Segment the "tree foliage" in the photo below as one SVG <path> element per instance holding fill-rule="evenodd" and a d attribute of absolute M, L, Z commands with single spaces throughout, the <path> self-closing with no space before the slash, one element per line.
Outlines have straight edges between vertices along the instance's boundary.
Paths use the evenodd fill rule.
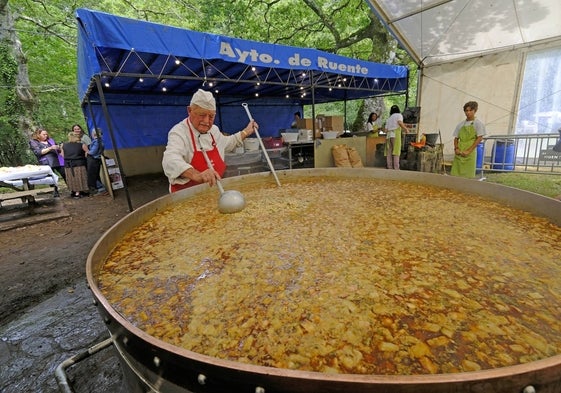
<path fill-rule="evenodd" d="M 33 123 L 44 127 L 57 139 L 62 139 L 71 124 L 84 122 L 77 93 L 76 74 L 76 35 L 75 9 L 80 8 L 93 9 L 133 18 L 247 39 L 295 46 L 312 47 L 325 51 L 365 60 L 406 64 L 408 60 L 404 53 L 396 50 L 394 41 L 363 0 L 239 0 L 231 2 L 220 0 L 70 0 L 10 0 L 17 33 L 21 41 L 25 56 L 28 61 L 29 77 L 38 103 L 33 111 Z M 367 115 L 361 113 L 361 102 L 348 102 L 347 113 L 353 121 L 356 116 L 359 125 Z M 335 103 L 318 108 L 319 112 L 328 114 L 341 113 L 343 104 Z M 384 106 L 383 101 L 378 101 L 378 106 Z M 6 0 L 0 0 L 1 7 Z"/>
<path fill-rule="evenodd" d="M 81 122 L 82 117 L 76 89 L 76 25 L 74 15 L 75 8 L 81 4 L 57 0 L 39 1 L 12 1 L 12 11 L 16 20 L 16 28 L 21 41 L 28 63 L 29 75 L 36 99 L 36 108 L 33 113 L 33 125 L 45 127 L 56 140 L 61 140 L 68 131 L 71 124 L 77 122 Z"/>
<path fill-rule="evenodd" d="M 18 71 L 18 64 L 12 53 L 12 48 L 3 40 L 0 44 L 0 86 L 4 86 L 0 91 L 0 166 L 22 165 L 30 161 L 31 159 L 28 149 L 27 139 L 20 133 L 21 118 L 26 113 L 22 100 L 19 99 L 16 89 L 16 83 Z"/>

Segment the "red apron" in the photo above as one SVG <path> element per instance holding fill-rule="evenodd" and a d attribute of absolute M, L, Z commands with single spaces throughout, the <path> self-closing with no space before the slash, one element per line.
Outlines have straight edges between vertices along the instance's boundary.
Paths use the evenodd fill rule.
<path fill-rule="evenodd" d="M 189 129 L 191 139 L 194 149 L 194 153 L 190 165 L 200 173 L 209 168 L 202 152 L 198 148 L 195 142 L 194 134 L 187 119 L 187 125 Z M 216 172 L 222 177 L 226 169 L 226 164 L 220 155 L 214 138 L 211 133 L 212 143 L 213 149 L 206 152 Z M 197 185 L 202 183 L 191 180 L 185 184 L 171 184 L 170 189 L 172 193 L 177 191 Z"/>

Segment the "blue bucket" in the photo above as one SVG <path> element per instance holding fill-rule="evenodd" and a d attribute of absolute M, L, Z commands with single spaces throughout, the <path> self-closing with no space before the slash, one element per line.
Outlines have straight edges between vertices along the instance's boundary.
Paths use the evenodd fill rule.
<path fill-rule="evenodd" d="M 476 156 L 476 174 L 480 174 L 483 167 L 484 151 L 484 142 L 482 142 L 477 145 Z"/>
<path fill-rule="evenodd" d="M 492 164 L 491 168 L 501 170 L 514 170 L 515 149 L 515 145 L 514 140 L 496 140 L 494 146 L 491 159 Z"/>

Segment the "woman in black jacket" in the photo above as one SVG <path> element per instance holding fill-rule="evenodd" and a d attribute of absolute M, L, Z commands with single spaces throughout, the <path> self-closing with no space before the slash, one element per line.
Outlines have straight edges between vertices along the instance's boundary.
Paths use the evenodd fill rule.
<path fill-rule="evenodd" d="M 80 141 L 80 139 L 72 132 L 68 134 L 68 142 L 62 144 L 62 156 L 63 154 L 65 164 L 66 180 L 68 187 L 71 191 L 71 196 L 74 198 L 79 198 L 83 195 L 87 195 L 88 190 L 86 162 L 86 152 L 88 151 L 88 147 Z"/>

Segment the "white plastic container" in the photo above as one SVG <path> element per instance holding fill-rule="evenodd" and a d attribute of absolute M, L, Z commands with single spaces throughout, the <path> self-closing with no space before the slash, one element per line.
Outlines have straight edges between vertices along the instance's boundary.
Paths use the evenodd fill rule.
<path fill-rule="evenodd" d="M 281 133 L 281 135 L 283 139 L 283 141 L 287 143 L 291 142 L 295 142 L 298 141 L 299 133 L 295 132 L 289 132 L 287 133 Z"/>
<path fill-rule="evenodd" d="M 304 142 L 311 142 L 313 139 L 313 131 L 309 129 L 300 129 L 299 132 L 298 140 Z"/>
<path fill-rule="evenodd" d="M 245 151 L 255 151 L 259 150 L 259 142 L 257 138 L 248 138 L 244 139 L 244 147 Z"/>
<path fill-rule="evenodd" d="M 339 132 L 337 131 L 324 131 L 321 133 L 324 139 L 336 139 L 339 134 Z"/>

